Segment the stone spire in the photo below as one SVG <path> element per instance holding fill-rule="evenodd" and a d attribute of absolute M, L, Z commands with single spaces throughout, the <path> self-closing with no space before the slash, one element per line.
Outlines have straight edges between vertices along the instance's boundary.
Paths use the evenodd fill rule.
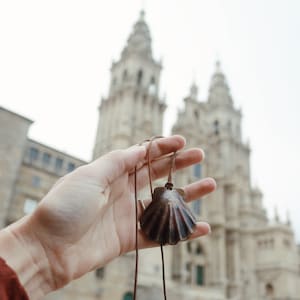
<path fill-rule="evenodd" d="M 230 94 L 230 90 L 225 77 L 221 69 L 221 65 L 219 60 L 217 61 L 216 62 L 215 71 L 212 77 L 209 90 L 209 94 L 208 101 L 213 104 L 220 105 L 232 105 L 232 99 Z"/>
<path fill-rule="evenodd" d="M 94 151 L 94 157 L 98 157 L 103 154 L 114 149 L 125 148 L 144 139 L 146 137 L 162 135 L 163 121 L 163 115 L 166 105 L 159 95 L 160 73 L 162 68 L 161 64 L 152 57 L 151 38 L 148 26 L 144 19 L 144 11 L 141 11 L 139 18 L 136 22 L 118 61 L 112 63 L 111 71 L 111 79 L 108 98 L 102 100 L 99 109 L 99 119 Z"/>
<path fill-rule="evenodd" d="M 198 98 L 198 87 L 195 82 L 193 82 L 190 88 L 190 93 L 189 97 L 194 100 L 197 100 Z"/>
<path fill-rule="evenodd" d="M 275 223 L 280 223 L 280 221 L 277 207 L 276 205 L 274 208 L 274 219 Z"/>
<path fill-rule="evenodd" d="M 286 224 L 287 226 L 291 226 L 291 223 L 290 214 L 288 210 L 286 212 Z"/>
<path fill-rule="evenodd" d="M 145 12 L 142 10 L 139 17 L 138 21 L 134 24 L 133 29 L 127 41 L 127 44 L 122 52 L 122 58 L 123 58 L 128 55 L 133 53 L 147 57 L 152 57 L 151 38 L 149 28 L 145 21 Z"/>

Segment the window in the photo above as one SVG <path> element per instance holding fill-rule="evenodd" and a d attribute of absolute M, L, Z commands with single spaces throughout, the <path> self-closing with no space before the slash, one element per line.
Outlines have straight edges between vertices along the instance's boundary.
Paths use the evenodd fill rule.
<path fill-rule="evenodd" d="M 148 91 L 150 95 L 155 95 L 156 93 L 156 88 L 155 79 L 152 75 L 149 86 Z"/>
<path fill-rule="evenodd" d="M 133 298 L 133 293 L 132 292 L 128 292 L 124 294 L 123 299 L 124 300 L 132 300 Z"/>
<path fill-rule="evenodd" d="M 29 155 L 30 157 L 30 161 L 32 162 L 38 159 L 39 154 L 39 150 L 36 148 L 32 147 L 31 146 Z"/>
<path fill-rule="evenodd" d="M 70 162 L 68 164 L 68 169 L 67 167 L 68 172 L 70 172 L 74 170 L 75 168 L 75 164 Z"/>
<path fill-rule="evenodd" d="M 191 242 L 187 242 L 186 245 L 188 253 L 191 253 Z"/>
<path fill-rule="evenodd" d="M 59 158 L 56 158 L 55 167 L 56 170 L 59 171 L 62 169 L 63 163 L 63 159 Z"/>
<path fill-rule="evenodd" d="M 141 69 L 138 71 L 137 78 L 137 85 L 139 85 L 140 86 L 142 82 L 143 75 L 143 71 Z"/>
<path fill-rule="evenodd" d="M 49 165 L 50 164 L 51 156 L 49 153 L 43 153 L 43 157 L 42 160 L 44 165 Z"/>
<path fill-rule="evenodd" d="M 193 167 L 193 173 L 194 177 L 199 178 L 201 178 L 202 168 L 201 164 L 195 164 Z"/>
<path fill-rule="evenodd" d="M 123 81 L 126 81 L 128 76 L 128 73 L 126 68 L 123 72 Z"/>
<path fill-rule="evenodd" d="M 217 120 L 215 120 L 213 124 L 214 134 L 217 135 L 219 134 L 219 121 Z"/>
<path fill-rule="evenodd" d="M 272 284 L 271 283 L 267 283 L 265 287 L 266 296 L 274 296 L 274 288 Z"/>
<path fill-rule="evenodd" d="M 95 275 L 98 279 L 103 279 L 104 277 L 104 268 L 98 268 L 97 270 L 96 268 Z"/>
<path fill-rule="evenodd" d="M 32 186 L 36 188 L 40 187 L 41 183 L 41 178 L 39 176 L 35 175 L 32 177 L 32 183 L 31 181 Z"/>
<path fill-rule="evenodd" d="M 25 214 L 29 214 L 33 212 L 37 206 L 38 202 L 36 200 L 30 199 L 26 199 L 24 203 L 24 205 L 23 210 Z"/>
<path fill-rule="evenodd" d="M 196 278 L 197 282 L 196 280 L 197 285 L 202 285 L 200 286 L 204 285 L 204 267 L 200 265 L 197 265 L 196 268 Z"/>
<path fill-rule="evenodd" d="M 152 76 L 150 81 L 150 85 L 155 85 L 155 78 L 156 77 Z"/>
<path fill-rule="evenodd" d="M 198 243 L 196 249 L 196 254 L 199 255 L 203 254 L 203 250 L 201 245 Z"/>

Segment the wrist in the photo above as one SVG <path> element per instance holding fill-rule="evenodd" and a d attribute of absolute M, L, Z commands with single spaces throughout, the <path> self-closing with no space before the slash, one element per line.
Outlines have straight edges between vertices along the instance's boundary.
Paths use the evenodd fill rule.
<path fill-rule="evenodd" d="M 17 222 L 0 231 L 0 255 L 6 262 L 16 273 L 20 282 L 25 289 L 30 299 L 39 299 L 41 298 L 52 290 L 52 275 L 49 267 L 49 263 L 43 249 L 34 235 L 27 228 L 26 224 L 29 218 L 27 216 Z"/>

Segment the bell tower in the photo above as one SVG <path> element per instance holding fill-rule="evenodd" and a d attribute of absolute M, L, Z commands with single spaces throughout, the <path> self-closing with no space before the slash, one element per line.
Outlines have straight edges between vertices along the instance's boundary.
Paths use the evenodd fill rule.
<path fill-rule="evenodd" d="M 112 63 L 111 70 L 111 78 L 108 97 L 102 99 L 99 109 L 99 120 L 93 156 L 95 158 L 113 149 L 124 148 L 141 141 L 148 137 L 162 134 L 163 122 L 163 114 L 166 106 L 163 100 L 159 96 L 159 90 L 160 74 L 162 67 L 160 62 L 156 61 L 153 57 L 151 43 L 151 38 L 148 26 L 145 21 L 145 12 L 141 11 L 138 21 L 136 22 L 118 61 Z"/>

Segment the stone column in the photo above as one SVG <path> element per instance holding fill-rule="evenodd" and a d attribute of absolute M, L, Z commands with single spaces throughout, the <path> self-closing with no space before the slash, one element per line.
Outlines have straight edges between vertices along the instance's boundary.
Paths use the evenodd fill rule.
<path fill-rule="evenodd" d="M 212 269 L 211 267 L 212 280 L 213 281 L 211 281 L 213 285 L 220 288 L 224 290 L 224 294 L 225 294 L 226 282 L 226 252 L 225 229 L 222 227 L 213 227 L 212 229 L 212 233 L 211 237 L 212 239 L 211 248 L 213 252 L 213 254 L 211 257 Z"/>
<path fill-rule="evenodd" d="M 239 297 L 241 293 L 240 271 L 241 273 L 240 256 L 239 233 L 240 232 L 235 231 L 227 234 L 227 265 L 229 266 L 228 273 L 229 284 L 228 287 L 228 295 L 231 297 L 235 297 L 239 298 Z"/>

